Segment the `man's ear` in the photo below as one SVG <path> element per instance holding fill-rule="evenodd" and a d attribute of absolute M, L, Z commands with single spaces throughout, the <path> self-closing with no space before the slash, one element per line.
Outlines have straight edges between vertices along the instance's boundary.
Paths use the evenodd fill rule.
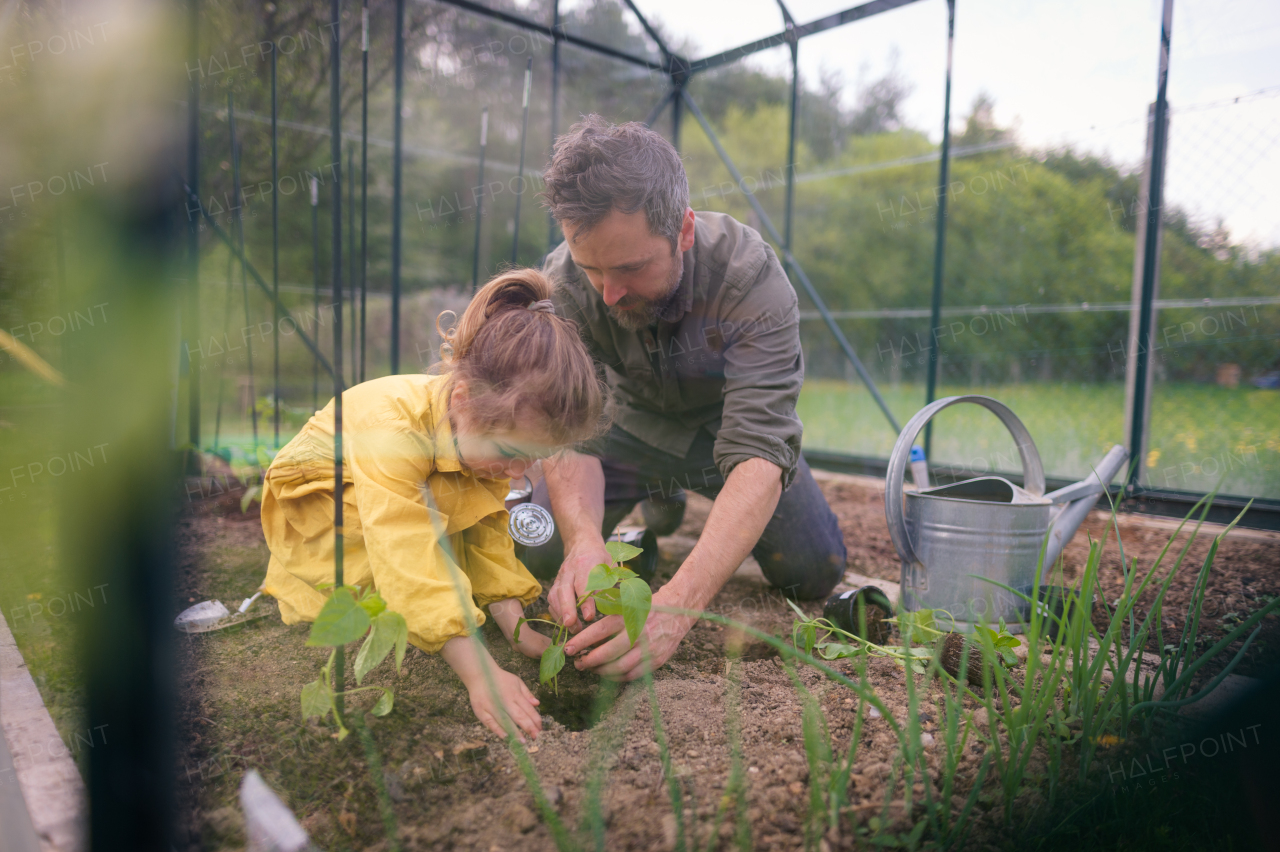
<path fill-rule="evenodd" d="M 678 251 L 682 253 L 688 251 L 694 246 L 695 238 L 695 215 L 692 208 L 686 208 L 683 219 L 681 229 L 678 240 Z"/>

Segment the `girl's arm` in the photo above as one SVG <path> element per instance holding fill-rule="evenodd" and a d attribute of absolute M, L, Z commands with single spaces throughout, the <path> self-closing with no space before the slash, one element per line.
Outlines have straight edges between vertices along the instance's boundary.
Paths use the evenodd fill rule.
<path fill-rule="evenodd" d="M 446 641 L 440 653 L 466 686 L 473 710 L 478 719 L 495 734 L 504 738 L 508 735 L 502 723 L 504 716 L 516 725 L 515 736 L 522 743 L 526 742 L 522 732 L 535 740 L 541 730 L 542 720 L 536 708 L 540 703 L 520 678 L 499 668 L 482 643 L 469 636 L 458 636 Z"/>

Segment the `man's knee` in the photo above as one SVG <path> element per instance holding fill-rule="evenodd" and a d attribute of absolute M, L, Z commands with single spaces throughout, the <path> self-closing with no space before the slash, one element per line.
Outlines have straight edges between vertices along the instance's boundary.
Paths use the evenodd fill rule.
<path fill-rule="evenodd" d="M 782 591 L 787 597 L 799 600 L 812 600 L 827 596 L 842 579 L 846 569 L 847 553 L 845 545 L 841 542 L 829 542 L 827 547 L 807 548 L 801 553 L 789 553 L 781 549 L 771 549 L 764 553 L 757 553 L 756 557 L 767 580 Z"/>

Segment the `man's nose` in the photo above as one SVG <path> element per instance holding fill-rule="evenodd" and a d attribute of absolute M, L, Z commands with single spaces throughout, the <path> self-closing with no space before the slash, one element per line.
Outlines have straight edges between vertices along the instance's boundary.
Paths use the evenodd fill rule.
<path fill-rule="evenodd" d="M 625 288 L 611 279 L 607 274 L 603 279 L 602 297 L 606 305 L 613 306 L 628 293 Z"/>

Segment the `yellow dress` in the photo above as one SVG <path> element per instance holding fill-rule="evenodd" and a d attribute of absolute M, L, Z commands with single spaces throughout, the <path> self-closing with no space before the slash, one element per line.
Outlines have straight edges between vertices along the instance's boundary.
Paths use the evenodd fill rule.
<path fill-rule="evenodd" d="M 476 625 L 486 620 L 480 607 L 512 597 L 527 605 L 538 597 L 542 588 L 515 555 L 504 504 L 509 480 L 478 478 L 460 466 L 444 403 L 445 376 L 401 375 L 371 380 L 343 393 L 344 583 L 378 590 L 390 609 L 405 617 L 411 643 L 427 652 L 437 652 L 448 639 L 466 634 L 468 609 Z M 271 556 L 263 590 L 277 599 L 286 625 L 315 619 L 330 593 L 315 588 L 334 579 L 334 405 L 331 399 L 278 454 L 265 476 L 260 516 Z"/>

